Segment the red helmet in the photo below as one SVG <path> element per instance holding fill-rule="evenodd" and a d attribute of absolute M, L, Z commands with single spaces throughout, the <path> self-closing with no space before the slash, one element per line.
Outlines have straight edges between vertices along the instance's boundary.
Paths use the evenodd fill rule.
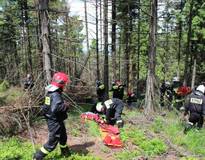
<path fill-rule="evenodd" d="M 115 83 L 117 86 L 123 85 L 122 84 L 120 80 L 116 80 Z"/>
<path fill-rule="evenodd" d="M 52 85 L 62 89 L 64 88 L 66 84 L 71 82 L 67 74 L 66 74 L 62 72 L 58 72 L 54 74 L 52 79 L 51 84 Z"/>

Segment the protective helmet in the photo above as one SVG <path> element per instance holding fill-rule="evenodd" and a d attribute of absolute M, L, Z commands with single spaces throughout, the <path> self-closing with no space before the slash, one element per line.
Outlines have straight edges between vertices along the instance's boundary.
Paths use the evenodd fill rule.
<path fill-rule="evenodd" d="M 173 82 L 179 82 L 179 77 L 173 77 Z"/>
<path fill-rule="evenodd" d="M 71 82 L 67 74 L 66 74 L 62 72 L 58 72 L 56 73 L 55 73 L 50 84 L 51 85 L 49 85 L 45 88 L 49 91 L 54 91 L 60 88 L 61 89 L 63 89 L 64 88 L 66 84 Z"/>
<path fill-rule="evenodd" d="M 96 86 L 99 86 L 103 83 L 99 80 L 96 81 Z"/>
<path fill-rule="evenodd" d="M 32 77 L 31 74 L 27 74 L 27 78 L 30 79 Z"/>
<path fill-rule="evenodd" d="M 199 85 L 196 89 L 196 90 L 201 92 L 204 93 L 205 93 L 205 86 L 203 85 Z"/>
<path fill-rule="evenodd" d="M 102 112 L 104 106 L 103 106 L 101 102 L 98 102 L 96 106 L 96 110 L 99 112 Z"/>
<path fill-rule="evenodd" d="M 119 86 L 123 84 L 122 83 L 120 80 L 116 80 L 115 83 L 118 87 Z"/>

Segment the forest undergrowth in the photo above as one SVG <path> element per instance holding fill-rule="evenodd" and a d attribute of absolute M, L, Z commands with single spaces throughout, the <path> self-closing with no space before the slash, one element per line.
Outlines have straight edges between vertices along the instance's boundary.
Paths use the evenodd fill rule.
<path fill-rule="evenodd" d="M 156 160 L 160 159 L 175 160 L 203 160 L 205 156 L 205 144 L 204 140 L 205 136 L 205 129 L 189 131 L 188 134 L 184 135 L 183 130 L 183 124 L 180 120 L 180 116 L 175 114 L 174 112 L 168 112 L 162 116 L 158 115 L 152 121 L 148 121 L 140 110 L 136 109 L 131 110 L 125 109 L 123 117 L 125 120 L 125 125 L 123 129 L 121 129 L 121 138 L 124 144 L 123 149 L 115 149 L 107 147 L 102 143 L 99 129 L 96 123 L 90 121 L 86 123 L 82 123 L 80 117 L 79 112 L 73 111 L 70 113 L 66 125 L 68 129 L 68 143 L 71 147 L 73 155 L 68 158 L 61 157 L 59 148 L 50 154 L 46 159 L 65 160 L 96 160 L 100 159 L 119 160 L 147 159 Z M 22 159 L 29 160 L 34 152 L 28 135 L 25 134 L 1 139 L 0 146 L 0 159 L 5 160 Z M 45 134 L 41 134 L 42 139 L 46 140 L 47 136 L 47 132 L 43 121 L 37 123 L 37 127 L 34 126 L 36 134 L 40 134 L 43 130 Z M 35 147 L 39 148 L 43 142 L 38 140 L 38 135 Z M 83 112 L 84 111 L 88 110 L 89 106 L 81 106 Z"/>

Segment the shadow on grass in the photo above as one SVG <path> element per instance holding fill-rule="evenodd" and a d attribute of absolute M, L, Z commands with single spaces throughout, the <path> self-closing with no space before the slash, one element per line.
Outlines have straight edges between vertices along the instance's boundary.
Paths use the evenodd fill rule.
<path fill-rule="evenodd" d="M 95 143 L 93 141 L 89 141 L 91 142 L 87 142 L 82 144 L 77 144 L 70 146 L 70 148 L 73 152 L 78 154 L 81 155 L 87 155 L 89 152 L 87 148 L 93 146 Z"/>

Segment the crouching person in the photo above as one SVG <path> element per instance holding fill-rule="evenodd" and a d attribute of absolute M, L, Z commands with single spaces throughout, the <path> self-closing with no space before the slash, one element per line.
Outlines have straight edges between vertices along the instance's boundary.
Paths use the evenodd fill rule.
<path fill-rule="evenodd" d="M 68 117 L 67 116 L 68 105 L 64 104 L 64 102 L 62 98 L 62 93 L 64 88 L 67 83 L 70 83 L 69 77 L 64 73 L 60 72 L 56 72 L 58 73 L 55 73 L 52 79 L 51 84 L 46 87 L 47 94 L 45 98 L 45 102 L 43 106 L 42 105 L 42 110 L 47 122 L 49 135 L 48 136 L 48 140 L 34 155 L 33 159 L 36 160 L 41 160 L 49 153 L 55 149 L 58 143 L 59 143 L 61 151 L 62 156 L 68 156 L 70 155 L 70 151 L 67 145 L 66 146 L 67 138 L 66 129 L 64 124 L 64 120 Z"/>
<path fill-rule="evenodd" d="M 105 118 L 107 124 L 114 125 L 116 124 L 119 128 L 123 127 L 124 122 L 123 121 L 121 117 L 121 116 L 124 106 L 123 102 L 119 99 L 117 98 L 114 98 L 104 101 L 104 103 L 98 103 L 96 106 L 96 110 L 99 112 L 101 112 L 105 114 L 106 118 L 106 120 Z"/>
<path fill-rule="evenodd" d="M 196 126 L 198 129 L 202 128 L 205 114 L 205 97 L 204 95 L 205 91 L 205 87 L 204 85 L 200 85 L 189 95 L 188 96 L 185 105 L 185 111 L 184 116 L 187 117 L 188 121 L 185 128 L 184 133 L 186 133 L 192 128 Z"/>

